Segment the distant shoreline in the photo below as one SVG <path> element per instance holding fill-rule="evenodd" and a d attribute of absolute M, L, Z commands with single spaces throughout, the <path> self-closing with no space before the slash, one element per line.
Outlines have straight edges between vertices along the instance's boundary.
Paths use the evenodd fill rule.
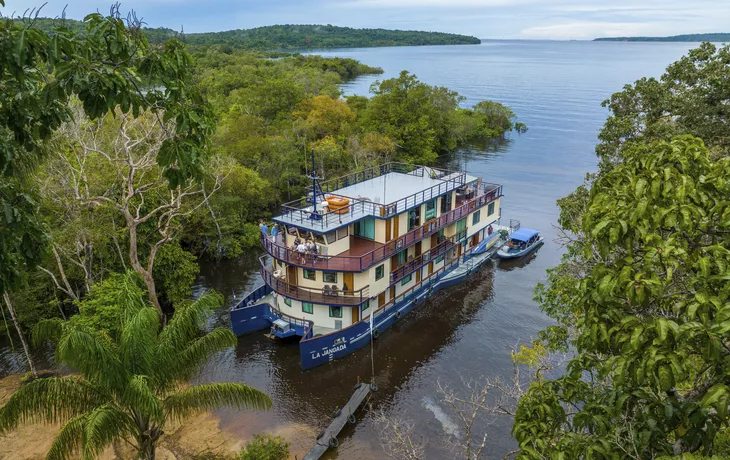
<path fill-rule="evenodd" d="M 730 33 L 705 33 L 701 34 L 689 34 L 661 37 L 610 37 L 596 38 L 592 41 L 611 41 L 634 42 L 730 42 Z"/>

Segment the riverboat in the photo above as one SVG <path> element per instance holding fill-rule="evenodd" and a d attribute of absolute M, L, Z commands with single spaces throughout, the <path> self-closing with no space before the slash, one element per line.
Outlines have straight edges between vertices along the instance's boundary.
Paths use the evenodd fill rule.
<path fill-rule="evenodd" d="M 502 187 L 463 172 L 413 165 L 390 163 L 324 182 L 315 177 L 306 197 L 282 206 L 282 214 L 272 219 L 283 230 L 275 236 L 260 235 L 265 254 L 260 259 L 260 272 L 264 283 L 230 310 L 233 331 L 240 335 L 267 328 L 275 338 L 298 337 L 302 369 L 307 369 L 341 358 L 366 345 L 437 290 L 464 280 L 490 258 L 504 241 L 500 224 Z M 313 241 L 316 248 L 301 254 L 295 242 Z"/>
<path fill-rule="evenodd" d="M 509 235 L 508 242 L 497 251 L 497 256 L 502 259 L 514 259 L 519 258 L 531 252 L 544 243 L 544 239 L 540 236 L 539 231 L 526 228 L 520 228 Z"/>

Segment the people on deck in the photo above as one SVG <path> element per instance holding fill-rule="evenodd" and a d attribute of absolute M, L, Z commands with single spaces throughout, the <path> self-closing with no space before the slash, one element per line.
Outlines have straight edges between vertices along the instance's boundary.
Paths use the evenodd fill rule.
<path fill-rule="evenodd" d="M 267 236 L 269 235 L 269 231 L 268 227 L 263 220 L 261 220 L 259 226 L 261 230 L 261 232 L 265 235 L 263 236 Z"/>
<path fill-rule="evenodd" d="M 306 256 L 307 248 L 306 246 L 301 240 L 297 246 L 297 250 L 298 254 L 299 255 L 298 260 L 300 264 L 304 264 L 306 261 Z"/>
<path fill-rule="evenodd" d="M 278 233 L 278 228 L 276 224 L 272 224 L 271 231 L 271 236 L 270 238 L 272 243 L 275 243 Z"/>

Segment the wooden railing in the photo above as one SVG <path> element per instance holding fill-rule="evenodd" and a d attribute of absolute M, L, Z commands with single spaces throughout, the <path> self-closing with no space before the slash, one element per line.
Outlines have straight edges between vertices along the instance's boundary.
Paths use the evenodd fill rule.
<path fill-rule="evenodd" d="M 357 306 L 369 299 L 369 285 L 357 290 L 339 290 L 335 291 L 305 287 L 290 283 L 280 277 L 275 277 L 272 271 L 272 267 L 267 264 L 264 256 L 260 260 L 261 267 L 260 271 L 265 283 L 278 293 L 286 297 L 301 301 L 319 304 L 330 305 Z"/>
<path fill-rule="evenodd" d="M 431 219 L 420 226 L 374 250 L 360 256 L 318 255 L 314 258 L 310 256 L 301 261 L 298 253 L 291 249 L 280 245 L 262 236 L 261 241 L 266 251 L 273 257 L 288 264 L 302 267 L 328 271 L 339 271 L 360 272 L 372 266 L 430 236 L 474 211 L 494 201 L 502 195 L 502 185 L 482 183 L 475 193 L 475 197 L 470 199 L 463 204 L 435 219 Z"/>

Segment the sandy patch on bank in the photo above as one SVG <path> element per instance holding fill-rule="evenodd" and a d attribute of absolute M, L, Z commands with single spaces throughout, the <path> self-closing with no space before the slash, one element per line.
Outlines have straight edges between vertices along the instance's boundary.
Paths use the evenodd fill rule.
<path fill-rule="evenodd" d="M 157 460 L 170 460 L 183 459 L 207 452 L 223 456 L 231 455 L 239 451 L 247 441 L 252 439 L 254 433 L 266 431 L 272 434 L 281 436 L 292 443 L 292 458 L 297 454 L 300 459 L 310 446 L 306 447 L 316 435 L 310 427 L 291 424 L 264 430 L 258 429 L 257 414 L 253 413 L 237 414 L 237 418 L 244 418 L 247 423 L 242 424 L 247 428 L 233 433 L 220 428 L 221 418 L 211 413 L 203 413 L 187 419 L 183 425 L 170 426 L 160 442 L 156 454 Z M 39 460 L 44 459 L 61 425 L 33 424 L 21 424 L 17 429 L 0 436 L 0 459 L 27 460 Z M 3 405 L 20 386 L 20 375 L 13 375 L 0 380 L 0 405 Z M 98 459 L 105 460 L 127 459 L 134 457 L 131 448 L 125 443 L 120 443 L 113 448 L 108 448 Z"/>

